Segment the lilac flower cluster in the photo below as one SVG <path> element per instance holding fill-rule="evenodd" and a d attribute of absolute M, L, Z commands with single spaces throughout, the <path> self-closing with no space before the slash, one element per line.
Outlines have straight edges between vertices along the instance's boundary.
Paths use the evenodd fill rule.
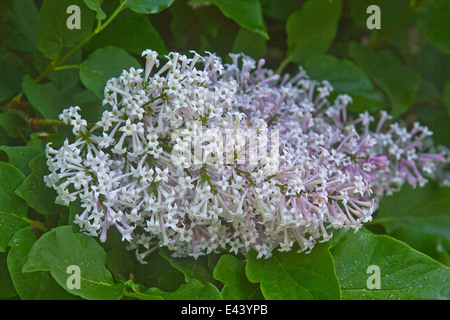
<path fill-rule="evenodd" d="M 328 99 L 333 89 L 329 83 L 310 80 L 302 68 L 297 75 L 280 77 L 264 67 L 264 59 L 257 62 L 243 55 L 231 55 L 233 63 L 225 65 L 213 54 L 203 57 L 194 52 L 191 57 L 177 53 L 166 55 L 168 62 L 161 66 L 156 52 L 147 49 L 143 54 L 146 58 L 146 69 L 124 71 L 120 77 L 111 79 L 106 83 L 104 104 L 110 107 L 92 127 L 79 115 L 79 107 L 67 108 L 59 118 L 72 126 L 76 141 L 70 144 L 67 140 L 58 151 L 49 145 L 46 151 L 50 173 L 44 180 L 58 192 L 57 202 L 66 205 L 78 199 L 84 211 L 74 218 L 82 231 L 106 241 L 109 228 L 116 228 L 143 264 L 150 253 L 164 245 L 176 256 L 198 256 L 214 252 L 245 253 L 251 249 L 257 250 L 259 257 L 270 257 L 273 250 L 287 251 L 298 245 L 299 251 L 310 252 L 316 243 L 329 240 L 333 229 L 359 229 L 363 223 L 370 221 L 378 198 L 397 190 L 405 183 L 423 185 L 436 170 L 436 162 L 444 161 L 444 155 L 425 152 L 430 131 L 416 123 L 410 131 L 396 123 L 388 124 L 389 117 L 384 111 L 377 122 L 366 112 L 353 119 L 346 111 L 352 97 L 340 95 L 332 103 Z M 217 134 L 193 145 L 193 141 L 206 130 Z M 209 161 L 189 161 L 192 149 L 195 156 Z M 219 161 L 222 154 L 228 161 Z"/>

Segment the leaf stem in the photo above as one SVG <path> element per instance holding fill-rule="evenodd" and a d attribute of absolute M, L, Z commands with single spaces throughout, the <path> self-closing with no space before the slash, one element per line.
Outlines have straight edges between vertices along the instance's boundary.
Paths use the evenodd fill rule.
<path fill-rule="evenodd" d="M 56 67 L 55 66 L 54 71 L 59 71 L 69 69 L 80 69 L 80 65 L 66 65 L 62 66 Z"/>

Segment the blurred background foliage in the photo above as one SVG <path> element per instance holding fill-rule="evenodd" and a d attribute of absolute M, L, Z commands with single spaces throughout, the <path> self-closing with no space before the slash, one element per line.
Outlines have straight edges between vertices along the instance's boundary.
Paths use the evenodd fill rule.
<path fill-rule="evenodd" d="M 141 51 L 148 48 L 158 51 L 161 56 L 170 52 L 209 51 L 223 57 L 229 63 L 228 52 L 242 52 L 256 59 L 265 58 L 267 67 L 281 72 L 296 73 L 300 64 L 314 80 L 329 80 L 335 89 L 332 97 L 345 92 L 354 98 L 349 110 L 357 112 L 387 110 L 397 119 L 409 125 L 418 120 L 434 131 L 434 142 L 450 147 L 450 1 L 442 0 L 141 0 L 0 0 L 0 164 L 3 177 L 0 182 L 0 253 L 0 271 L 7 267 L 14 281 L 14 287 L 8 275 L 0 272 L 0 297 L 17 297 L 38 297 L 19 286 L 21 279 L 14 278 L 15 264 L 25 262 L 30 247 L 36 239 L 25 226 L 32 224 L 38 235 L 55 227 L 69 224 L 77 209 L 76 204 L 69 209 L 54 204 L 55 192 L 46 188 L 42 180 L 47 171 L 42 149 L 47 141 L 60 145 L 65 138 L 73 138 L 70 130 L 58 120 L 59 113 L 68 106 L 79 105 L 85 118 L 91 122 L 96 121 L 104 109 L 102 98 L 105 81 L 131 66 L 142 67 Z M 197 260 L 195 269 L 189 262 L 174 260 L 165 251 L 155 255 L 153 264 L 146 266 L 135 264 L 133 255 L 111 239 L 101 247 L 105 250 L 107 264 L 116 281 L 135 279 L 128 297 L 139 298 L 170 297 L 167 292 L 179 292 L 171 298 L 181 297 L 185 289 L 214 299 L 216 292 L 209 285 L 221 287 L 221 283 L 240 283 L 238 291 L 230 285 L 220 293 L 226 297 L 257 298 L 279 296 L 263 291 L 247 280 L 243 261 L 228 256 L 223 259 L 213 255 Z M 450 266 L 450 204 L 449 189 L 432 182 L 422 189 L 405 188 L 395 196 L 383 199 L 373 221 L 367 225 L 372 232 L 390 235 L 445 265 Z M 75 4 L 81 8 L 81 30 L 67 29 L 67 6 Z M 365 24 L 370 15 L 366 11 L 369 5 L 378 5 L 381 11 L 381 29 L 369 30 Z M 39 280 L 49 288 L 58 288 L 46 271 L 51 271 L 56 281 L 58 271 L 35 265 L 28 268 L 46 274 Z M 333 254 L 337 262 L 342 262 L 351 248 L 339 242 Z M 342 289 L 352 285 L 345 280 L 345 263 L 336 268 Z M 17 259 L 10 263 L 6 257 L 9 246 Z M 225 272 L 227 266 L 239 271 L 231 276 Z M 371 243 L 371 236 L 362 235 L 365 244 Z M 24 242 L 28 249 L 15 246 L 19 240 Z M 255 270 L 265 267 L 253 262 Z M 40 295 L 58 292 L 50 289 Z M 143 288 L 158 287 L 144 293 Z M 183 283 L 183 290 L 175 291 Z"/>

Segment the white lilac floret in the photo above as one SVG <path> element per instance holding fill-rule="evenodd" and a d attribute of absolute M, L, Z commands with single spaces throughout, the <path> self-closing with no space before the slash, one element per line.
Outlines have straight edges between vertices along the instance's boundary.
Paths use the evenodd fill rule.
<path fill-rule="evenodd" d="M 236 254 L 255 249 L 260 257 L 270 257 L 273 250 L 288 251 L 296 244 L 301 251 L 309 252 L 317 241 L 329 241 L 333 229 L 359 229 L 363 223 L 370 221 L 378 198 L 396 191 L 405 183 L 423 185 L 436 170 L 435 163 L 444 160 L 444 154 L 427 153 L 424 149 L 431 132 L 416 123 L 410 131 L 396 123 L 389 123 L 390 116 L 383 112 L 377 122 L 366 112 L 352 118 L 346 111 L 352 97 L 340 95 L 331 103 L 328 98 L 333 88 L 329 83 L 310 80 L 302 68 L 297 75 L 280 77 L 264 67 L 264 59 L 257 62 L 243 55 L 231 55 L 233 63 L 224 66 L 219 58 L 210 53 L 205 58 L 192 51 L 191 58 L 175 52 L 166 56 L 167 62 L 161 66 L 156 52 L 147 49 L 143 54 L 146 58 L 145 70 L 132 68 L 106 83 L 104 103 L 108 108 L 96 124 L 89 126 L 79 113 L 79 107 L 69 107 L 59 118 L 72 126 L 77 139 L 71 145 L 67 140 L 58 151 L 47 145 L 47 163 L 51 173 L 45 177 L 47 184 L 58 192 L 57 202 L 66 205 L 78 199 L 83 210 L 75 219 L 82 231 L 106 241 L 109 228 L 116 228 L 136 253 L 138 260 L 144 263 L 147 255 L 164 245 L 176 256 L 198 256 L 214 252 L 228 251 Z M 199 144 L 191 144 L 206 131 L 210 136 Z M 255 155 L 251 151 L 267 145 L 268 149 Z"/>

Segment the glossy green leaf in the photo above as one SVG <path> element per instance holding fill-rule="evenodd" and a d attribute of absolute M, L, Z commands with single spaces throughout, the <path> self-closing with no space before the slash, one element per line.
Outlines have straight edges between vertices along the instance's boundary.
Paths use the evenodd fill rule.
<path fill-rule="evenodd" d="M 332 56 L 324 55 L 317 55 L 308 60 L 305 65 L 305 70 L 312 79 L 319 80 L 326 80 L 330 82 L 334 89 L 330 97 L 330 101 L 334 100 L 338 94 L 347 94 L 351 96 L 354 101 L 347 108 L 352 111 L 362 112 L 366 110 L 373 111 L 385 108 L 385 101 L 382 93 L 376 90 L 370 80 L 358 66 L 345 59 L 340 60 Z"/>
<path fill-rule="evenodd" d="M 325 53 L 328 49 L 331 43 L 336 36 L 338 23 L 341 15 L 342 5 L 342 1 L 338 0 L 331 2 L 327 0 L 310 0 L 303 4 L 301 9 L 294 12 L 289 16 L 286 26 L 288 50 L 287 54 L 288 56 L 287 61 L 298 63 L 304 63 L 309 58 L 317 54 Z"/>
<path fill-rule="evenodd" d="M 450 117 L 450 81 L 447 81 L 445 84 L 443 95 L 443 98 L 444 104 L 446 107 L 449 115 Z"/>
<path fill-rule="evenodd" d="M 450 299 L 450 269 L 425 255 L 413 249 L 404 243 L 384 235 L 377 235 L 365 233 L 347 233 L 340 238 L 338 245 L 332 248 L 332 253 L 336 263 L 336 273 L 340 281 L 343 299 L 434 299 Z M 371 276 L 376 277 L 374 271 L 368 270 L 369 266 L 377 266 L 379 270 L 379 289 L 371 287 L 372 280 Z"/>
<path fill-rule="evenodd" d="M 258 0 L 213 0 L 212 2 L 221 10 L 224 15 L 234 20 L 237 24 L 250 30 L 262 36 L 267 39 L 269 38 L 263 18 L 262 12 L 260 4 Z"/>
<path fill-rule="evenodd" d="M 19 231 L 14 235 L 9 244 L 11 248 L 8 253 L 7 260 L 8 269 L 13 283 L 16 290 L 21 299 L 26 300 L 68 300 L 76 298 L 60 287 L 48 272 L 43 272 L 23 273 L 22 268 L 28 258 L 29 251 L 37 238 L 31 227 L 27 227 Z"/>
<path fill-rule="evenodd" d="M 413 248 L 427 255 L 433 259 L 440 262 L 445 265 L 450 267 L 450 243 L 435 235 L 429 232 L 425 231 L 420 228 L 414 227 L 407 224 L 405 226 L 401 226 L 392 231 L 389 232 L 389 235 L 396 239 L 406 243 Z"/>
<path fill-rule="evenodd" d="M 165 291 L 175 291 L 180 285 L 185 283 L 185 275 L 178 269 L 172 266 L 172 264 L 156 250 L 156 251 L 152 253 L 146 258 L 147 264 L 143 264 L 137 263 L 136 270 L 134 274 L 134 282 L 142 285 L 147 288 L 153 287 L 157 287 Z"/>
<path fill-rule="evenodd" d="M 31 173 L 31 169 L 29 167 L 30 161 L 42 153 L 43 149 L 42 143 L 40 139 L 34 134 L 26 146 L 0 146 L 0 150 L 6 153 L 8 157 L 10 164 L 22 171 L 22 173 L 26 176 Z"/>
<path fill-rule="evenodd" d="M 124 50 L 120 48 L 112 46 L 106 46 L 106 47 L 98 49 L 88 56 L 86 60 L 80 65 L 80 70 L 79 75 L 82 82 L 85 87 L 95 93 L 99 98 L 103 98 L 104 94 L 104 88 L 108 79 L 115 77 L 119 77 L 124 69 L 128 71 L 131 67 L 138 68 L 141 66 L 136 59 L 135 59 Z"/>
<path fill-rule="evenodd" d="M 172 292 L 165 292 L 157 288 L 151 288 L 145 291 L 146 295 L 156 296 L 160 296 L 166 300 L 221 300 L 222 297 L 219 291 L 215 286 L 210 283 L 203 284 L 199 281 L 195 279 L 189 279 L 186 284 L 181 285 L 176 291 Z"/>
<path fill-rule="evenodd" d="M 44 176 L 50 173 L 46 163 L 47 157 L 43 154 L 33 159 L 30 163 L 30 167 L 33 171 L 31 175 L 27 177 L 23 183 L 17 188 L 16 193 L 19 196 L 24 199 L 28 206 L 34 209 L 41 214 L 58 214 L 63 207 L 62 207 L 54 203 L 57 196 L 56 191 L 47 187 L 44 181 Z"/>
<path fill-rule="evenodd" d="M 375 52 L 368 48 L 356 43 L 351 43 L 349 50 L 351 56 L 362 70 L 373 79 L 374 82 L 386 93 L 389 98 L 391 106 L 391 114 L 395 117 L 399 116 L 409 109 L 413 103 L 421 81 L 419 73 L 402 65 L 398 59 L 390 52 L 387 51 Z"/>
<path fill-rule="evenodd" d="M 0 211 L 0 252 L 8 252 L 8 244 L 10 240 L 16 232 L 28 226 L 29 224 L 24 218 L 24 216 L 11 213 L 5 212 Z"/>
<path fill-rule="evenodd" d="M 450 34 L 448 31 L 448 26 L 450 19 L 450 2 L 446 0 L 432 0 L 427 3 L 421 11 L 420 16 L 417 22 L 417 26 L 418 28 L 425 38 L 428 41 L 444 52 L 450 53 Z"/>
<path fill-rule="evenodd" d="M 247 255 L 247 263 L 245 271 L 249 280 L 254 283 L 260 283 L 262 293 L 266 299 L 273 300 L 339 300 L 340 296 L 339 283 L 334 270 L 334 262 L 329 250 L 329 244 L 322 244 L 315 247 L 310 254 L 298 253 L 294 250 L 287 252 L 281 252 L 275 251 L 270 259 L 257 259 L 257 253 L 252 249 Z"/>
<path fill-rule="evenodd" d="M 169 291 L 167 292 L 175 291 L 182 285 L 186 283 L 184 274 L 178 270 L 173 268 L 173 270 L 168 270 L 164 271 L 159 275 L 157 285 L 158 288 L 164 291 Z"/>
<path fill-rule="evenodd" d="M 377 46 L 386 42 L 391 43 L 398 46 L 400 42 L 408 39 L 405 36 L 406 28 L 414 22 L 415 16 L 415 9 L 410 0 L 399 0 L 395 1 L 387 0 L 349 0 L 348 4 L 351 17 L 355 25 L 361 29 L 372 34 L 372 43 Z M 367 26 L 368 19 L 372 16 L 373 12 L 367 13 L 367 9 L 372 5 L 375 5 L 379 7 L 380 11 L 380 29 L 369 30 Z"/>
<path fill-rule="evenodd" d="M 214 270 L 213 274 L 215 279 L 221 281 L 224 285 L 221 294 L 225 300 L 264 300 L 260 290 L 259 285 L 249 282 L 246 275 L 245 270 L 246 262 L 228 254 L 226 254 L 221 256 Z"/>
<path fill-rule="evenodd" d="M 39 12 L 37 32 L 38 32 L 37 41 L 36 45 L 38 50 L 42 52 L 46 57 L 52 60 L 58 58 L 61 54 L 63 49 L 69 47 L 73 46 L 89 35 L 93 27 L 94 21 L 94 12 L 87 7 L 83 0 L 45 0 L 42 5 Z M 77 14 L 71 11 L 67 12 L 70 5 L 76 5 L 80 10 L 79 18 L 81 19 L 80 24 L 80 29 L 75 28 L 71 29 L 68 28 L 68 20 L 73 14 L 75 19 Z"/>
<path fill-rule="evenodd" d="M 112 276 L 106 267 L 106 254 L 104 251 L 93 238 L 83 234 L 72 232 L 72 227 L 68 226 L 63 226 L 52 229 L 50 232 L 45 233 L 39 240 L 35 242 L 30 251 L 28 260 L 23 267 L 23 272 L 49 271 L 58 284 L 72 294 L 88 299 L 120 299 L 123 294 L 123 286 L 115 284 Z M 67 284 L 71 281 L 70 277 L 72 273 L 67 271 L 69 266 L 77 266 L 80 271 L 80 288 L 68 288 Z"/>

